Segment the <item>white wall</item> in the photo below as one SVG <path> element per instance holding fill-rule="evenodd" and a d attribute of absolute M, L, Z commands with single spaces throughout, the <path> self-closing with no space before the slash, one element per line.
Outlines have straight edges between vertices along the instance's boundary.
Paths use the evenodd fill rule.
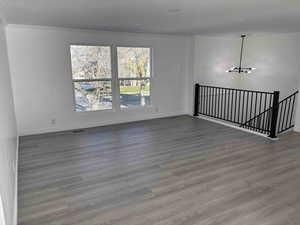
<path fill-rule="evenodd" d="M 243 62 L 245 67 L 256 67 L 257 69 L 251 74 L 246 75 L 242 74 L 225 73 L 226 70 L 233 66 L 238 66 L 239 61 L 240 47 L 241 40 L 238 36 L 234 38 L 232 37 L 207 37 L 195 36 L 194 63 L 194 80 L 200 84 L 217 85 L 226 87 L 243 88 L 271 91 L 277 90 L 281 91 L 281 98 L 287 95 L 298 89 L 298 84 L 300 80 L 300 65 L 299 61 L 300 57 L 300 32 L 293 34 L 282 34 L 256 35 L 248 36 L 245 43 L 244 56 Z"/>
<path fill-rule="evenodd" d="M 11 225 L 16 224 L 16 173 L 17 151 L 18 146 L 16 125 L 12 93 L 7 52 L 5 36 L 5 32 L 3 24 L 0 21 L 0 75 L 1 79 L 0 86 L 0 194 L 2 199 L 4 211 L 4 216 L 6 221 L 6 225 Z M 0 218 L 2 213 L 0 212 Z M 0 221 L 0 225 L 1 223 L 4 221 Z M 0 208 L 1 211 L 1 205 Z"/>
<path fill-rule="evenodd" d="M 18 129 L 21 135 L 88 127 L 130 121 L 182 114 L 187 112 L 189 105 L 185 102 L 189 97 L 186 90 L 190 76 L 190 48 L 192 42 L 191 38 L 180 36 L 157 35 L 103 32 L 42 27 L 10 25 L 7 28 L 8 48 L 11 70 Z M 78 113 L 74 112 L 73 99 L 73 92 L 71 78 L 71 70 L 69 52 L 69 44 L 106 44 L 152 46 L 154 57 L 154 76 L 152 84 L 152 103 L 154 107 L 136 110 L 125 110 L 121 112 L 92 112 Z M 51 119 L 56 119 L 56 125 L 51 124 Z"/>

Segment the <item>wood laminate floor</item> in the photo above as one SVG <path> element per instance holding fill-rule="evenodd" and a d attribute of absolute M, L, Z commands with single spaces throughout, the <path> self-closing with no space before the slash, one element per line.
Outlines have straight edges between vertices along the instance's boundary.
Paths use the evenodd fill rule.
<path fill-rule="evenodd" d="M 19 225 L 300 225 L 300 134 L 292 132 L 281 137 L 280 141 L 273 141 L 257 136 L 207 121 L 186 116 L 177 117 L 88 129 L 81 133 L 66 132 L 21 138 L 19 157 L 19 186 L 18 213 Z"/>

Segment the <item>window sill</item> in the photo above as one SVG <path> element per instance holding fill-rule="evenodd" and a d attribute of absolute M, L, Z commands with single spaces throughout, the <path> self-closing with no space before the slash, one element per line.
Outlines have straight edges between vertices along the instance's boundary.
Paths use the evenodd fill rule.
<path fill-rule="evenodd" d="M 105 109 L 101 110 L 96 110 L 82 111 L 76 111 L 76 110 L 73 112 L 81 114 L 84 113 L 84 114 L 89 113 L 100 113 L 98 112 L 109 113 L 116 112 L 116 110 L 114 109 Z"/>
<path fill-rule="evenodd" d="M 138 111 L 143 110 L 153 110 L 154 108 L 154 106 L 152 105 L 149 105 L 145 106 L 131 106 L 127 108 L 120 108 L 121 113 L 123 111 L 129 111 L 140 110 Z"/>
<path fill-rule="evenodd" d="M 152 111 L 154 112 L 156 108 L 152 105 L 149 105 L 145 106 L 131 106 L 127 108 L 111 109 L 96 110 L 92 111 L 73 111 L 77 114 L 84 114 L 101 113 L 112 113 L 134 111 Z"/>

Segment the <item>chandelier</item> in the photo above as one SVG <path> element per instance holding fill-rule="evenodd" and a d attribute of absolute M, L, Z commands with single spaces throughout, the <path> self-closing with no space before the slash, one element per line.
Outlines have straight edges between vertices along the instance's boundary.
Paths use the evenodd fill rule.
<path fill-rule="evenodd" d="M 242 40 L 241 45 L 240 58 L 239 62 L 239 66 L 237 67 L 233 67 L 226 71 L 227 72 L 242 73 L 246 73 L 246 74 L 250 73 L 257 68 L 250 67 L 248 68 L 243 68 L 242 65 L 243 54 L 244 46 L 244 40 L 246 36 L 246 35 L 242 34 L 244 35 L 241 35 Z"/>

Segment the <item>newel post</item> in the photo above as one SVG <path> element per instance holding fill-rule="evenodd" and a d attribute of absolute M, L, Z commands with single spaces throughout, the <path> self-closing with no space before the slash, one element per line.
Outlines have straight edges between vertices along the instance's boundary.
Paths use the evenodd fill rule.
<path fill-rule="evenodd" d="M 278 116 L 279 104 L 279 98 L 280 92 L 278 91 L 274 91 L 273 96 L 273 103 L 271 117 L 271 122 L 270 133 L 269 137 L 272 138 L 276 138 L 277 133 L 276 132 Z"/>
<path fill-rule="evenodd" d="M 197 82 L 197 84 L 195 84 L 195 91 L 194 106 L 194 116 L 199 116 L 199 102 L 200 90 L 200 86 Z"/>

